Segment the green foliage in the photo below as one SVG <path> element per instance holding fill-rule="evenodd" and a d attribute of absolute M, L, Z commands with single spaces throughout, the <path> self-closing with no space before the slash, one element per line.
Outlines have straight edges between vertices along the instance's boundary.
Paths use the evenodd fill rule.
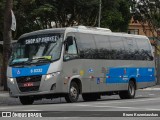
<path fill-rule="evenodd" d="M 102 27 L 108 27 L 113 31 L 117 31 L 126 32 L 128 28 L 128 24 L 130 20 L 131 17 L 129 8 L 129 4 L 128 0 L 103 0 L 102 3 L 103 3 L 102 14 Z"/>
<path fill-rule="evenodd" d="M 3 35 L 3 26 L 4 12 L 4 1 L 0 1 L 0 41 L 2 41 Z"/>
<path fill-rule="evenodd" d="M 13 39 L 17 39 L 21 34 L 41 29 L 52 28 L 55 23 L 55 27 L 64 27 L 76 25 L 97 26 L 98 26 L 98 16 L 99 4 L 99 0 L 14 0 L 14 5 L 13 10 L 15 14 L 17 22 L 17 28 L 16 32 L 13 32 Z M 128 24 L 130 19 L 129 2 L 126 0 L 102 0 L 102 12 L 101 23 L 101 27 L 107 27 L 111 29 L 113 31 L 123 31 L 123 32 L 127 31 Z M 2 16 L 4 10 L 2 10 L 4 5 L 0 1 L 0 16 Z M 4 20 L 0 19 L 0 34 L 3 29 L 1 25 L 3 21 Z"/>

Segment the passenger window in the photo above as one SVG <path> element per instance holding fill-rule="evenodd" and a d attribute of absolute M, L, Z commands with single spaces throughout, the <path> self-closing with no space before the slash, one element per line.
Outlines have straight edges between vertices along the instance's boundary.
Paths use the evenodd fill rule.
<path fill-rule="evenodd" d="M 75 40 L 73 40 L 72 45 L 69 45 L 68 48 L 68 52 L 67 50 L 68 54 L 77 54 L 77 49 Z"/>
<path fill-rule="evenodd" d="M 125 48 L 124 57 L 125 60 L 139 60 L 141 57 L 139 55 L 137 43 L 134 38 L 130 37 L 126 37 L 124 38 L 123 39 Z"/>
<path fill-rule="evenodd" d="M 78 57 L 77 47 L 76 44 L 75 37 L 71 36 L 68 36 L 65 42 L 65 47 L 64 60 L 69 60 L 74 59 Z"/>
<path fill-rule="evenodd" d="M 79 51 L 80 58 L 85 59 L 96 59 L 97 52 L 94 39 L 92 34 L 91 34 L 79 33 L 81 34 L 77 34 L 78 38 L 77 43 Z"/>
<path fill-rule="evenodd" d="M 136 39 L 136 40 L 138 44 L 138 48 L 141 50 L 148 50 L 149 52 L 150 48 L 149 44 L 147 40 L 148 39 Z"/>
<path fill-rule="evenodd" d="M 136 38 L 136 40 L 138 44 L 139 56 L 141 56 L 141 60 L 153 60 L 153 57 L 151 52 L 151 48 L 147 39 L 140 39 Z"/>
<path fill-rule="evenodd" d="M 121 36 L 109 36 L 111 45 L 111 52 L 110 53 L 111 59 L 120 59 L 120 60 L 124 59 L 124 44 L 122 39 Z"/>
<path fill-rule="evenodd" d="M 104 35 L 94 35 L 96 46 L 98 50 L 98 54 L 96 56 L 97 59 L 110 59 L 111 57 L 110 56 L 110 52 L 111 48 L 109 38 L 108 40 L 108 36 Z"/>

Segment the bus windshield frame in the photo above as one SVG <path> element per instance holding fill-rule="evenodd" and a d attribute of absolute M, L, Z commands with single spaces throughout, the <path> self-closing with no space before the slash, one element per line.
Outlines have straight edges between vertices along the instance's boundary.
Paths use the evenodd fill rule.
<path fill-rule="evenodd" d="M 49 34 L 44 34 L 34 35 L 22 38 L 19 39 L 15 48 L 13 49 L 11 57 L 10 56 L 9 66 L 25 65 L 36 64 L 40 65 L 46 63 L 50 63 L 54 61 L 56 61 L 60 59 L 62 49 L 63 39 L 64 34 L 62 33 L 47 33 Z"/>

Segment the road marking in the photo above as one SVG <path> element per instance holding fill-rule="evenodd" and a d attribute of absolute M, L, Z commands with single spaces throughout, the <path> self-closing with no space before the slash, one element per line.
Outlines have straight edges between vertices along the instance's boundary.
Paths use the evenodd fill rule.
<path fill-rule="evenodd" d="M 25 109 L 29 108 L 30 110 L 31 108 L 35 109 L 33 108 L 38 106 L 36 105 L 29 105 L 25 106 L 23 105 L 20 105 L 16 106 L 11 106 L 7 107 L 9 106 L 5 107 L 5 106 L 0 107 L 0 110 L 3 109 L 1 110 L 6 109 L 10 109 L 8 110 L 13 109 L 18 109 L 22 110 L 22 108 Z"/>
<path fill-rule="evenodd" d="M 135 109 L 139 110 L 143 110 L 154 111 L 152 110 L 156 111 L 160 111 L 160 109 L 144 108 L 131 107 L 127 107 L 113 106 L 104 106 L 92 105 L 94 104 L 90 105 L 86 105 L 82 104 L 80 105 L 75 105 L 77 106 L 88 107 L 92 107 L 105 108 L 109 108 L 122 109 L 132 109 L 136 110 Z"/>
<path fill-rule="evenodd" d="M 1 110 L 6 109 L 11 109 L 20 108 L 15 106 L 10 107 L 6 107 L 4 106 L 0 108 L 0 110 L 3 109 Z"/>
<path fill-rule="evenodd" d="M 116 102 L 112 101 L 114 102 L 102 103 L 95 103 L 98 104 L 105 104 L 118 103 L 125 103 L 136 102 L 140 102 L 149 101 L 160 100 L 159 96 L 158 98 L 150 99 L 140 100 L 136 100 L 135 98 L 134 102 L 132 99 L 132 101 L 128 101 L 124 100 L 120 102 Z"/>
<path fill-rule="evenodd" d="M 7 110 L 5 109 L 11 110 L 12 108 L 12 111 L 16 109 L 21 109 L 19 110 L 26 109 L 30 109 L 34 108 L 32 109 L 38 108 L 36 109 L 40 108 L 41 109 L 42 108 L 41 104 L 39 105 L 34 104 L 32 105 L 28 105 L 26 106 L 22 105 L 14 106 L 16 105 L 12 106 L 6 106 L 8 107 L 4 106 L 0 106 L 0 110 Z M 78 103 L 73 103 L 72 106 L 70 105 L 72 104 L 53 104 L 51 105 L 61 107 L 65 106 L 68 107 L 66 106 L 74 107 L 75 106 L 73 105 Z M 49 107 L 51 106 L 47 104 L 44 106 L 49 106 Z M 43 105 L 44 105 L 44 104 L 43 103 Z"/>
<path fill-rule="evenodd" d="M 29 110 L 15 110 L 18 111 L 31 111 L 29 112 L 36 111 L 44 111 L 42 110 L 35 110 L 31 109 Z"/>
<path fill-rule="evenodd" d="M 150 96 L 154 96 L 156 94 L 149 94 Z"/>

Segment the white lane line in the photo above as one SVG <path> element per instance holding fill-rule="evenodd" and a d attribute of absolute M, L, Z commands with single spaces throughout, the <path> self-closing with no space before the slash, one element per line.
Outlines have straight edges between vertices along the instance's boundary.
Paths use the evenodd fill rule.
<path fill-rule="evenodd" d="M 154 111 L 152 110 L 156 111 L 160 111 L 160 109 L 144 108 L 131 107 L 127 107 L 113 106 L 104 106 L 92 105 L 94 104 L 90 105 L 86 105 L 80 104 L 82 105 L 75 105 L 78 106 L 87 107 L 91 107 L 104 108 L 108 108 L 121 109 L 131 109 L 136 110 L 134 109 L 139 110 L 143 110 Z"/>
<path fill-rule="evenodd" d="M 154 96 L 156 94 L 149 94 L 150 96 Z"/>
<path fill-rule="evenodd" d="M 4 108 L 0 108 L 0 110 L 3 110 L 13 111 L 14 108 L 15 111 L 32 111 L 30 112 L 35 111 L 44 111 L 42 110 L 29 109 L 22 109 L 24 110 L 20 109 L 21 110 L 15 109 L 19 107 L 6 107 Z M 12 109 L 12 110 L 11 110 L 11 109 Z"/>
<path fill-rule="evenodd" d="M 113 101 L 113 102 L 108 102 L 106 101 L 105 103 L 103 102 L 103 103 L 96 103 L 96 104 L 112 104 L 112 103 L 114 104 L 114 103 L 132 103 L 132 102 L 145 102 L 145 101 L 154 101 L 154 100 L 160 100 L 160 98 L 146 99 L 145 100 L 136 100 L 135 98 L 134 100 L 131 101 L 126 101 L 126 100 L 124 100 L 120 102 L 115 102 Z M 106 102 L 107 102 L 107 103 Z"/>
<path fill-rule="evenodd" d="M 18 111 L 31 111 L 29 112 L 36 111 L 44 111 L 42 110 L 37 110 L 29 109 L 31 110 L 26 109 L 28 110 L 15 110 Z"/>
<path fill-rule="evenodd" d="M 130 107 L 126 107 L 112 106 L 92 106 L 95 107 L 107 107 L 114 108 L 118 109 L 116 108 L 121 109 L 133 109 L 142 110 L 146 110 L 153 111 L 151 110 L 160 111 L 160 109 L 156 109 L 148 108 L 144 108 Z"/>
<path fill-rule="evenodd" d="M 36 105 L 29 105 L 27 106 L 19 105 L 17 106 L 6 106 L 8 107 L 4 106 L 0 107 L 0 110 L 3 109 L 1 110 L 8 109 L 8 110 L 15 109 L 13 110 L 18 109 L 31 109 L 31 108 L 35 109 L 33 108 L 38 106 Z"/>
<path fill-rule="evenodd" d="M 22 110 L 22 109 L 32 109 L 32 108 L 34 109 L 37 108 L 37 109 L 40 108 L 40 109 L 42 108 L 41 104 L 40 105 L 27 105 L 27 106 L 24 106 L 24 105 L 18 105 L 18 106 L 16 106 L 14 105 L 14 106 L 0 106 L 0 110 L 15 110 L 15 109 L 19 109 Z M 74 107 L 75 104 L 77 104 L 77 103 L 73 103 L 73 104 L 52 104 L 52 106 L 64 107 L 64 106 L 67 107 L 67 106 Z M 45 105 L 47 107 L 49 106 L 50 108 L 51 104 L 50 104 L 49 105 L 47 104 Z M 43 105 L 44 105 L 44 104 Z"/>

